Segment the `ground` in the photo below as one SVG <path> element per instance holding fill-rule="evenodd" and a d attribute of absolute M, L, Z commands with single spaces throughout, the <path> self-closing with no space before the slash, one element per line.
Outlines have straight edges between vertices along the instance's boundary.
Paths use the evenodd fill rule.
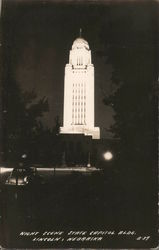
<path fill-rule="evenodd" d="M 20 187 L 7 186 L 3 184 L 9 174 L 1 174 L 1 226 L 2 234 L 1 238 L 2 246 L 9 247 L 45 247 L 61 247 L 65 246 L 70 247 L 90 247 L 92 248 L 101 247 L 101 242 L 92 240 L 88 241 L 76 241 L 66 242 L 67 234 L 70 230 L 75 231 L 85 231 L 89 232 L 94 231 L 113 231 L 117 234 L 122 231 L 121 235 L 106 235 L 102 240 L 102 246 L 107 247 L 129 247 L 130 244 L 132 248 L 138 246 L 144 248 L 154 245 L 156 241 L 154 231 L 154 222 L 150 195 L 147 193 L 144 197 L 142 189 L 137 191 L 135 185 L 128 185 L 129 181 L 125 179 L 125 183 L 119 179 L 117 175 L 107 172 L 88 175 L 77 174 L 63 175 L 58 176 L 53 174 L 53 170 L 39 171 L 45 181 L 44 185 L 35 183 L 31 185 Z M 64 231 L 64 241 L 42 242 L 32 241 L 34 236 L 20 237 L 19 234 L 24 231 L 27 232 L 38 232 L 51 231 Z M 126 235 L 130 232 L 135 232 L 134 235 Z M 149 237 L 147 240 L 139 237 Z"/>

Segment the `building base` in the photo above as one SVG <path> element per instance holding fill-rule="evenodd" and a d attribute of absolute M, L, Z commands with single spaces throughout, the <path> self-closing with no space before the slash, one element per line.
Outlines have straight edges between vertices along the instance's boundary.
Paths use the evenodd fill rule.
<path fill-rule="evenodd" d="M 92 136 L 92 139 L 100 139 L 100 131 L 99 127 L 86 127 L 79 125 L 75 125 L 77 126 L 64 127 L 60 127 L 60 134 L 84 134 L 86 136 Z"/>

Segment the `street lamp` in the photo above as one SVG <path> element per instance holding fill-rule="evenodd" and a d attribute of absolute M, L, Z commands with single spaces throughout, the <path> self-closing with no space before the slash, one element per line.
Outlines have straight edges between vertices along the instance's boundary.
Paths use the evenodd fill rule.
<path fill-rule="evenodd" d="M 108 161 L 112 160 L 113 156 L 113 155 L 111 151 L 106 151 L 103 155 L 104 159 L 107 161 Z"/>
<path fill-rule="evenodd" d="M 21 157 L 22 159 L 26 159 L 27 158 L 27 154 L 23 154 Z"/>

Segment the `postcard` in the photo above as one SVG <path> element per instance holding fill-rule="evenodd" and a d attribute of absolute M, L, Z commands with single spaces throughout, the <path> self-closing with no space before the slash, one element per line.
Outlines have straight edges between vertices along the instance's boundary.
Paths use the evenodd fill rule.
<path fill-rule="evenodd" d="M 4 249 L 60 249 L 64 248 L 115 249 L 157 248 L 158 244 L 157 224 L 158 202 L 157 175 L 157 87 L 158 83 L 157 70 L 157 1 L 95 0 L 78 1 L 72 0 L 3 0 L 1 7 L 1 28 L 0 35 L 1 43 L 0 50 L 1 58 L 0 149 L 0 246 Z"/>

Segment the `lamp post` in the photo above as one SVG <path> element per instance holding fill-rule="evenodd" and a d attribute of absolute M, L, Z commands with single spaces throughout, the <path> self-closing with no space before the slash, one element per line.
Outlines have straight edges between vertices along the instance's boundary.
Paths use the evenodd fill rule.
<path fill-rule="evenodd" d="M 91 167 L 90 158 L 90 151 L 88 154 L 88 160 L 87 167 Z"/>

